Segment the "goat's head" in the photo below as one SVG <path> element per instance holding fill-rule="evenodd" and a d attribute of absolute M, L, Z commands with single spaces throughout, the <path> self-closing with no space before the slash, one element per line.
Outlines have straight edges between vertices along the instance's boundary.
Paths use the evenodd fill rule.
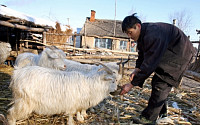
<path fill-rule="evenodd" d="M 64 60 L 66 59 L 66 55 L 62 50 L 57 48 L 58 47 L 52 46 L 48 47 L 41 53 L 44 54 L 48 57 L 46 57 L 49 62 L 45 62 L 50 64 L 47 64 L 51 66 L 49 67 L 60 70 L 64 70 L 66 69 L 66 65 Z"/>
<path fill-rule="evenodd" d="M 98 64 L 102 65 L 102 68 L 99 69 L 98 72 L 103 70 L 106 71 L 106 74 L 103 74 L 102 79 L 103 81 L 109 84 L 109 90 L 108 90 L 110 94 L 110 92 L 114 92 L 117 88 L 118 81 L 117 80 L 117 74 L 114 72 L 107 66 L 101 63 L 97 62 L 96 64 Z"/>

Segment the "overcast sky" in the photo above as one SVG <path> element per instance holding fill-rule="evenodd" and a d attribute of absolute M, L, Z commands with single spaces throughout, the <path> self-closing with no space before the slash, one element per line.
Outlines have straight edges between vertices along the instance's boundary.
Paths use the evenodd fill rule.
<path fill-rule="evenodd" d="M 200 29 L 200 18 L 199 14 L 200 2 L 199 0 L 0 0 L 0 4 L 6 5 L 9 8 L 28 14 L 32 15 L 36 17 L 42 18 L 53 21 L 57 21 L 64 25 L 68 24 L 72 27 L 75 32 L 77 28 L 82 28 L 85 21 L 86 17 L 90 17 L 91 10 L 95 10 L 96 14 L 95 18 L 100 19 L 112 19 L 123 20 L 125 16 L 129 15 L 136 12 L 141 20 L 147 22 L 162 22 L 171 23 L 170 16 L 178 12 L 184 12 L 187 16 L 191 18 L 190 25 L 188 26 L 189 30 L 186 34 L 191 36 L 191 40 L 199 40 L 199 36 L 196 32 L 196 29 Z M 116 3 L 116 18 L 115 15 L 115 1 Z"/>

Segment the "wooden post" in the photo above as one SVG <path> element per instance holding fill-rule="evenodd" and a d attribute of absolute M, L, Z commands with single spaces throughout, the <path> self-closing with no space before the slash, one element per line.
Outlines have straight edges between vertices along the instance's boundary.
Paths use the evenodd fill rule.
<path fill-rule="evenodd" d="M 132 51 L 131 50 L 131 39 L 128 40 L 129 48 L 128 52 Z"/>
<path fill-rule="evenodd" d="M 28 41 L 26 41 L 24 42 L 25 46 L 24 44 L 25 48 L 28 48 Z"/>
<path fill-rule="evenodd" d="M 128 61 L 128 67 L 130 67 L 130 61 Z M 130 59 L 130 55 L 128 55 L 128 59 Z"/>
<path fill-rule="evenodd" d="M 196 62 L 199 56 L 200 48 L 200 40 L 199 43 L 196 56 L 195 61 Z"/>
<path fill-rule="evenodd" d="M 130 52 L 131 50 L 131 39 L 128 39 L 126 49 L 127 52 Z"/>
<path fill-rule="evenodd" d="M 73 47 L 76 48 L 76 37 L 77 33 L 75 31 L 74 36 Z M 73 49 L 73 54 L 75 54 L 75 49 Z"/>
<path fill-rule="evenodd" d="M 84 26 L 84 45 L 86 49 L 86 25 L 87 21 Z"/>
<path fill-rule="evenodd" d="M 17 57 L 19 55 L 18 48 L 18 41 L 19 43 L 18 39 L 19 35 L 18 34 L 18 30 L 16 30 L 18 29 L 14 30 L 15 36 L 16 34 L 15 41 L 16 39 L 16 44 L 15 49 L 16 47 Z"/>
<path fill-rule="evenodd" d="M 43 32 L 43 44 L 46 45 L 46 32 Z M 44 45 L 43 50 L 45 47 Z"/>
<path fill-rule="evenodd" d="M 7 29 L 7 42 L 10 42 L 9 35 L 9 31 L 8 30 L 9 30 L 7 26 L 6 30 Z"/>

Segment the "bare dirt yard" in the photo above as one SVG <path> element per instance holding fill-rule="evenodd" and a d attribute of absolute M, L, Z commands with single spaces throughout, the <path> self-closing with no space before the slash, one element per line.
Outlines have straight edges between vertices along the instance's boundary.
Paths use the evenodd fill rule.
<path fill-rule="evenodd" d="M 118 95 L 109 97 L 104 100 L 98 105 L 92 108 L 87 111 L 88 116 L 83 123 L 78 122 L 74 116 L 74 118 L 77 125 L 125 125 L 136 124 L 140 123 L 139 116 L 141 112 L 147 105 L 148 101 L 151 91 L 151 87 L 150 83 L 152 78 L 148 78 L 145 82 L 143 89 L 139 88 L 135 88 L 127 94 L 123 96 Z M 174 88 L 171 92 L 169 96 L 168 103 L 168 119 L 162 121 L 166 124 L 185 125 L 196 124 L 200 124 L 200 83 L 191 79 L 184 77 L 182 81 L 182 85 L 179 89 Z M 6 118 L 8 108 L 10 107 L 10 103 L 12 99 L 12 91 L 8 88 L 9 86 L 13 68 L 5 65 L 0 65 L 0 114 L 3 114 Z M 24 119 L 19 121 L 17 121 L 17 125 L 61 125 L 67 124 L 68 116 L 61 114 L 57 114 L 50 116 L 43 116 L 32 113 L 28 119 Z M 125 76 L 121 83 L 123 84 L 127 82 L 127 78 Z M 1 120 L 0 124 L 4 124 Z"/>

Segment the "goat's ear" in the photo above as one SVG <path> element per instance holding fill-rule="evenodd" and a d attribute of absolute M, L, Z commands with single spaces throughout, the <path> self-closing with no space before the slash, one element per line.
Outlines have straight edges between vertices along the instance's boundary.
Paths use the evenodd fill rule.
<path fill-rule="evenodd" d="M 49 57 L 55 59 L 55 58 L 59 58 L 57 54 L 52 52 L 53 53 L 49 54 Z"/>
<path fill-rule="evenodd" d="M 66 55 L 63 50 L 58 50 L 59 54 L 64 58 L 66 58 Z"/>
<path fill-rule="evenodd" d="M 59 58 L 56 52 L 49 48 L 47 48 L 43 51 L 49 56 L 47 57 L 54 58 Z"/>
<path fill-rule="evenodd" d="M 52 50 L 59 49 L 55 46 L 46 46 L 46 48 L 48 48 Z"/>

